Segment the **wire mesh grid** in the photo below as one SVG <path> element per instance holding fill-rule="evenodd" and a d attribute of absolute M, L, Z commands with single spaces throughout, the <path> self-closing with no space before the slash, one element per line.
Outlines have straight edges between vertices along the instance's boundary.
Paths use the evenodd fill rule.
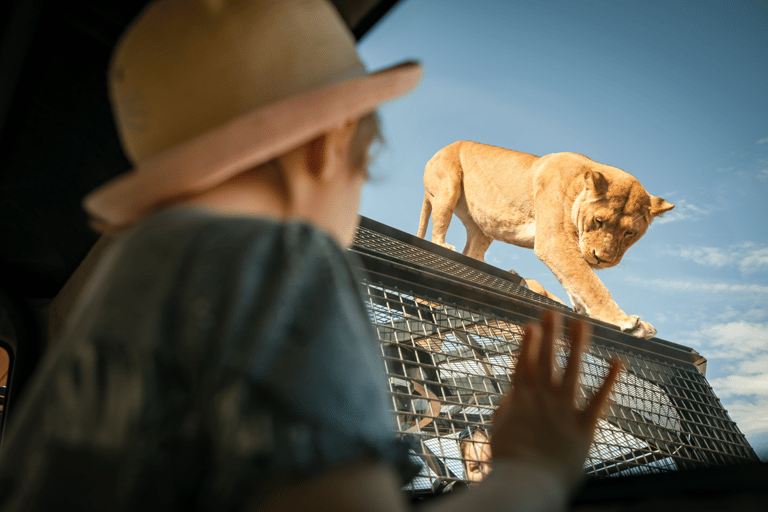
<path fill-rule="evenodd" d="M 399 433 L 417 447 L 412 457 L 422 466 L 420 475 L 408 485 L 414 491 L 430 489 L 436 481 L 467 481 L 487 471 L 488 440 L 484 432 L 490 431 L 492 414 L 503 394 L 509 389 L 522 335 L 521 323 L 474 310 L 470 305 L 457 306 L 370 282 L 365 282 L 368 312 L 379 338 Z M 601 420 L 585 466 L 586 472 L 598 476 L 625 475 L 731 463 L 737 460 L 753 460 L 754 454 L 735 424 L 727 415 L 704 378 L 692 364 L 689 368 L 648 358 L 628 350 L 611 349 L 595 344 L 582 357 L 581 399 L 586 400 L 600 384 L 607 372 L 610 358 L 622 359 L 628 370 L 614 389 L 606 418 Z M 564 366 L 569 346 L 567 338 L 560 338 L 556 347 L 558 365 Z M 480 434 L 467 435 L 467 428 L 481 426 Z"/>
<path fill-rule="evenodd" d="M 359 253 L 368 314 L 380 341 L 398 434 L 414 445 L 412 457 L 421 467 L 420 475 L 407 486 L 413 492 L 427 492 L 442 483 L 477 480 L 491 467 L 488 439 L 492 416 L 503 394 L 510 388 L 524 323 L 537 316 L 545 304 L 519 300 L 516 293 L 497 294 L 431 273 L 428 265 L 378 260 L 374 255 Z M 614 388 L 605 418 L 601 420 L 585 464 L 586 473 L 600 477 L 660 472 L 757 460 L 755 453 L 727 413 L 695 363 L 698 356 L 691 349 L 660 340 L 640 340 L 594 323 L 596 336 L 588 352 L 582 355 L 581 400 L 586 401 L 601 383 L 608 370 L 610 358 L 621 359 L 627 370 Z M 556 360 L 563 367 L 570 347 L 567 338 L 561 338 L 556 345 Z M 390 237 L 392 245 L 403 242 Z"/>

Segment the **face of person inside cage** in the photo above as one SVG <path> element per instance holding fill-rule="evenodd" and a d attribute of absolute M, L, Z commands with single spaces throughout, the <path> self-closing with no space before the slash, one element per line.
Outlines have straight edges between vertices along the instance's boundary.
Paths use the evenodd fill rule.
<path fill-rule="evenodd" d="M 483 480 L 491 471 L 491 449 L 489 439 L 486 433 L 483 429 L 476 426 L 465 428 L 459 436 L 460 444 L 460 451 L 463 461 L 465 478 L 472 483 L 477 483 Z"/>

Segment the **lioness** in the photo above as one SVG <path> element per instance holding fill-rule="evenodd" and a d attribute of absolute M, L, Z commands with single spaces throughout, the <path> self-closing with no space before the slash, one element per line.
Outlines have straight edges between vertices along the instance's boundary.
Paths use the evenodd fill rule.
<path fill-rule="evenodd" d="M 462 254 L 481 260 L 494 239 L 534 250 L 539 259 L 548 266 L 563 286 L 577 312 L 616 325 L 638 337 L 651 338 L 658 332 L 650 324 L 623 312 L 613 300 L 609 292 L 592 270 L 612 267 L 619 263 L 626 250 L 642 236 L 653 219 L 674 207 L 663 199 L 649 195 L 633 176 L 617 168 L 597 163 L 581 154 L 557 153 L 542 157 L 468 141 L 458 141 L 442 149 L 426 164 L 424 177 L 425 193 L 418 235 L 424 238 L 431 212 L 433 223 L 432 242 L 456 250 L 444 240 L 453 213 L 459 218 L 467 230 L 467 242 Z"/>

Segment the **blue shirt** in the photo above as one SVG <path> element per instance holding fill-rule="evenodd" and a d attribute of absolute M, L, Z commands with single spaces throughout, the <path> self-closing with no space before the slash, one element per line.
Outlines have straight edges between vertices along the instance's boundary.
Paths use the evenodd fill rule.
<path fill-rule="evenodd" d="M 197 209 L 175 208 L 157 213 L 120 237 L 93 278 L 61 340 L 41 364 L 23 402 L 12 416 L 11 430 L 4 443 L 0 468 L 0 510 L 51 510 L 64 504 L 80 510 L 240 510 L 245 499 L 273 477 L 307 478 L 358 460 L 388 460 L 405 474 L 413 475 L 406 444 L 395 439 L 379 349 L 347 253 L 319 229 L 300 223 L 281 223 L 262 219 L 221 217 Z"/>

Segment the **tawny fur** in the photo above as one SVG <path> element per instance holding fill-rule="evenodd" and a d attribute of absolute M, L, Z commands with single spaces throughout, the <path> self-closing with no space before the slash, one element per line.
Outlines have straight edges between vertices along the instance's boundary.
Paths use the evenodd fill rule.
<path fill-rule="evenodd" d="M 433 224 L 432 242 L 456 250 L 444 241 L 453 213 L 461 220 L 467 230 L 467 242 L 462 254 L 481 260 L 494 239 L 534 250 L 539 259 L 547 265 L 563 286 L 576 311 L 618 326 L 636 336 L 650 338 L 657 334 L 653 326 L 621 311 L 593 270 L 611 267 L 619 263 L 626 250 L 644 234 L 653 218 L 675 207 L 663 199 L 649 195 L 633 176 L 617 168 L 598 163 L 582 155 L 573 153 L 556 153 L 541 157 L 468 141 L 459 141 L 439 150 L 426 166 L 424 177 L 425 193 L 418 234 L 424 238 L 431 213 Z"/>
<path fill-rule="evenodd" d="M 565 305 L 565 303 L 556 296 L 547 290 L 537 281 L 530 278 L 525 278 L 524 280 L 528 288 L 532 291 L 536 293 L 544 296 L 561 304 Z"/>

